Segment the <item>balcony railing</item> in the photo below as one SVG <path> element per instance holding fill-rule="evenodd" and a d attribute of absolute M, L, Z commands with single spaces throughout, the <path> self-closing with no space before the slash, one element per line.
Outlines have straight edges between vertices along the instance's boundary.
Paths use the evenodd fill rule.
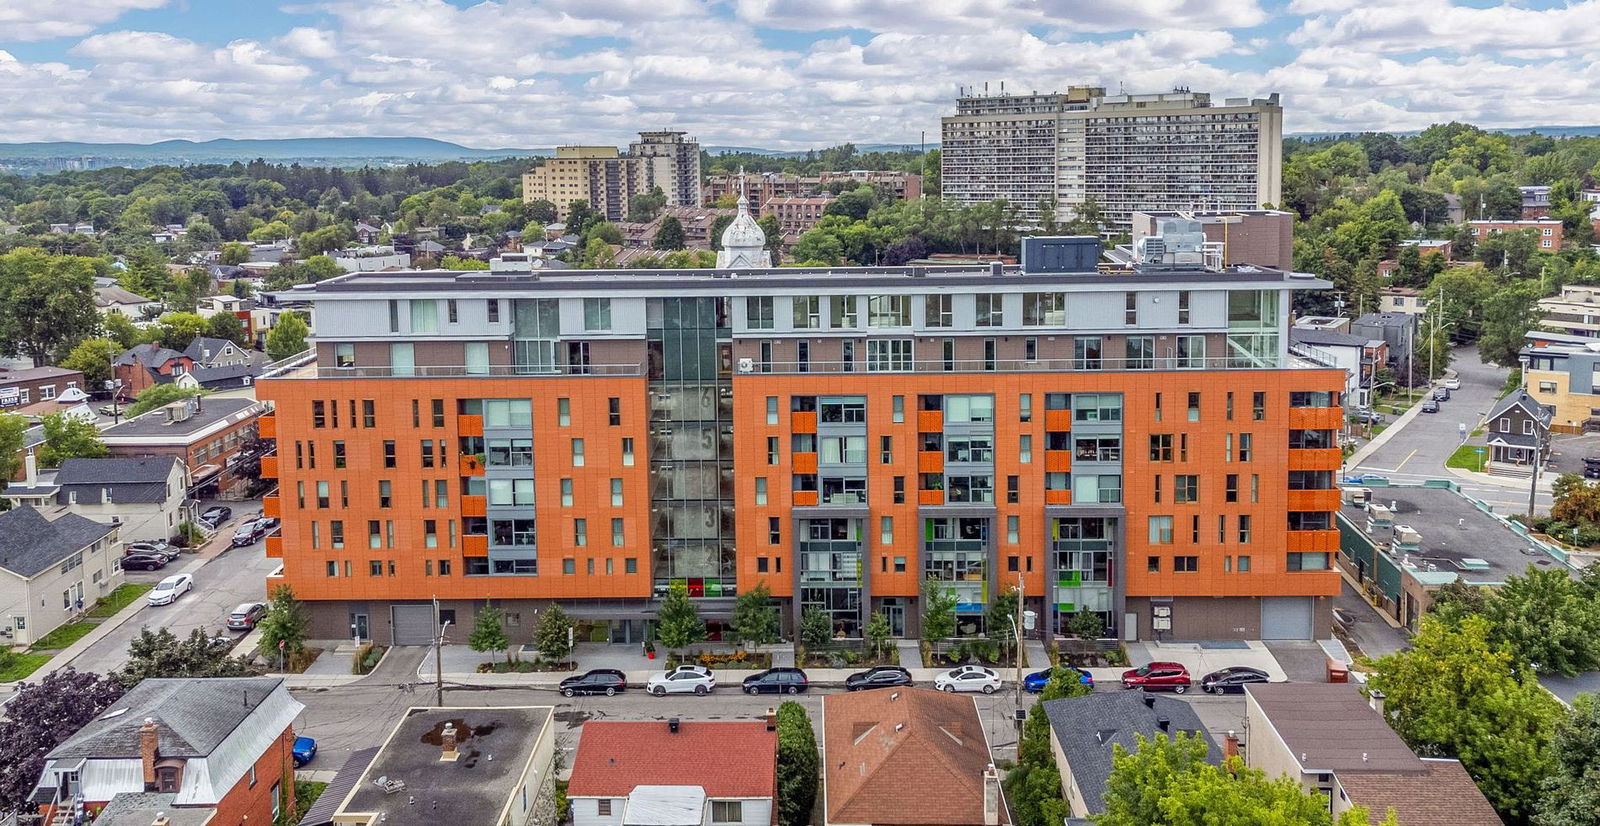
<path fill-rule="evenodd" d="M 525 366 L 509 365 L 469 366 L 461 365 L 435 365 L 396 369 L 391 366 L 355 366 L 343 367 L 320 365 L 312 361 L 274 374 L 273 378 L 287 379 L 374 378 L 533 378 L 555 376 L 598 376 L 623 377 L 644 375 L 644 367 L 641 363 Z"/>
<path fill-rule="evenodd" d="M 1046 372 L 1086 372 L 1244 370 L 1286 369 L 1303 366 L 1304 362 L 1288 356 L 1280 358 L 1274 356 L 1257 359 L 1230 357 L 1189 358 L 1176 357 L 1019 360 L 1015 359 L 937 360 L 898 360 L 886 363 L 877 363 L 862 359 L 851 361 L 762 361 L 742 358 L 737 371 L 741 375 L 775 374 L 912 373 L 960 373 L 983 372 L 1023 373 Z"/>

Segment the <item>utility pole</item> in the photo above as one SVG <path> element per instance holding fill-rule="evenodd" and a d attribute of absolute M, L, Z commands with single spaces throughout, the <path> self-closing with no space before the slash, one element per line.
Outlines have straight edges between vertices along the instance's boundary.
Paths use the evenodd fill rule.
<path fill-rule="evenodd" d="M 446 621 L 440 625 L 435 644 L 436 688 L 436 707 L 443 707 L 442 696 L 443 689 L 442 672 L 442 644 L 450 621 Z M 437 597 L 433 601 L 434 605 L 436 622 L 439 614 Z"/>
<path fill-rule="evenodd" d="M 1021 707 L 1021 693 L 1023 681 L 1023 650 L 1024 644 L 1019 632 L 1025 624 L 1023 613 L 1025 602 L 1025 590 L 1023 577 L 1020 571 L 1018 575 L 1017 598 L 1017 615 L 1014 620 L 1014 629 L 1017 633 L 1016 668 L 1015 693 L 1017 708 Z"/>
<path fill-rule="evenodd" d="M 1544 444 L 1547 436 L 1543 434 L 1536 434 L 1535 451 L 1532 461 L 1532 471 L 1530 478 L 1529 501 L 1527 514 L 1531 524 L 1534 517 L 1539 473 Z"/>

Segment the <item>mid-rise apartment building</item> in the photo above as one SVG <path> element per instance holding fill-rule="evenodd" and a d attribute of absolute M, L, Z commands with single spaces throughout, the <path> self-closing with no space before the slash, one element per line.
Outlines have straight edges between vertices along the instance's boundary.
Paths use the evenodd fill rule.
<path fill-rule="evenodd" d="M 1064 93 L 1013 95 L 964 95 L 957 100 L 956 114 L 942 118 L 941 187 L 943 199 L 968 206 L 1004 199 L 1017 207 L 1024 222 L 1042 221 L 1041 209 L 1053 205 L 1058 219 L 1070 219 L 1092 198 L 1113 228 L 1128 229 L 1134 212 L 1256 209 L 1280 201 L 1282 162 L 1282 109 L 1276 92 L 1265 99 L 1228 98 L 1216 106 L 1209 94 L 1179 89 L 1169 93 L 1108 95 L 1102 87 L 1071 87 Z"/>
<path fill-rule="evenodd" d="M 1561 249 L 1565 227 L 1561 220 L 1541 218 L 1523 220 L 1473 220 L 1467 222 L 1473 233 L 1475 240 L 1481 243 L 1492 235 L 1510 232 L 1532 232 L 1538 249 L 1545 251 L 1552 251 Z"/>
<path fill-rule="evenodd" d="M 275 408 L 260 426 L 279 446 L 262 471 L 280 482 L 264 509 L 285 522 L 266 548 L 311 614 L 312 634 L 343 636 L 354 623 L 378 642 L 426 642 L 442 618 L 455 636 L 475 605 L 491 598 L 525 627 L 553 600 L 580 618 L 609 626 L 613 642 L 639 641 L 668 585 L 682 581 L 713 623 L 727 621 L 734 595 L 765 582 L 791 625 L 805 607 L 827 611 L 840 633 L 858 635 L 872 612 L 884 612 L 896 636 L 917 635 L 924 582 L 956 593 L 961 622 L 981 625 L 988 601 L 1016 586 L 1052 632 L 1084 610 L 1125 638 L 1309 637 L 1324 634 L 1339 579 L 1333 571 L 1343 371 L 1313 367 L 1289 355 L 1286 328 L 1292 291 L 1328 288 L 1327 282 L 1274 270 L 1157 266 L 1102 272 L 1057 261 L 1095 261 L 1094 239 L 1030 239 L 1022 264 L 872 268 L 354 273 L 293 290 L 318 310 L 317 362 L 259 382 L 258 394 Z"/>
<path fill-rule="evenodd" d="M 556 148 L 556 155 L 522 175 L 524 203 L 542 199 L 554 202 L 559 217 L 565 217 L 573 200 L 586 200 L 595 211 L 613 222 L 623 220 L 633 198 L 660 186 L 669 206 L 697 206 L 700 202 L 700 159 L 698 142 L 681 131 L 640 132 L 640 140 L 630 143 L 628 154 L 621 153 L 615 146 L 562 146 Z"/>
<path fill-rule="evenodd" d="M 813 176 L 802 176 L 780 172 L 750 173 L 744 176 L 743 192 L 756 207 L 763 208 L 767 202 L 775 198 L 809 196 L 821 193 L 833 194 L 834 189 L 851 189 L 861 186 L 876 186 L 888 197 L 895 200 L 915 200 L 922 197 L 922 177 L 917 174 L 888 170 L 852 170 L 848 171 L 825 171 Z M 740 195 L 741 176 L 737 174 L 708 175 L 703 192 L 706 205 L 713 205 L 724 198 L 736 198 Z"/>
<path fill-rule="evenodd" d="M 1556 296 L 1541 298 L 1537 304 L 1542 327 L 1570 335 L 1591 338 L 1600 337 L 1600 287 L 1574 284 L 1563 285 Z"/>

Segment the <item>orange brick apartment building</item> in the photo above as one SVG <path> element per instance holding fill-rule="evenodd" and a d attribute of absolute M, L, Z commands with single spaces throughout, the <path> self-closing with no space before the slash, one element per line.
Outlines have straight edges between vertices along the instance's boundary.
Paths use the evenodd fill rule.
<path fill-rule="evenodd" d="M 1286 353 L 1290 292 L 1328 284 L 1262 268 L 1216 271 L 1169 267 L 1098 273 L 1049 266 L 1059 250 L 1094 239 L 1039 239 L 1021 265 L 688 271 L 356 273 L 296 289 L 318 312 L 317 364 L 257 384 L 276 409 L 260 426 L 279 446 L 262 468 L 281 483 L 265 509 L 285 522 L 267 552 L 283 559 L 282 577 L 309 606 L 313 636 L 345 636 L 353 626 L 378 642 L 425 643 L 442 617 L 456 635 L 487 598 L 509 612 L 514 637 L 549 601 L 609 628 L 612 640 L 637 642 L 669 582 L 684 581 L 709 619 L 727 618 L 734 594 L 765 582 L 783 606 L 786 627 L 808 606 L 829 611 L 838 630 L 856 636 L 872 611 L 884 611 L 897 635 L 917 635 L 921 583 L 933 578 L 957 594 L 963 625 L 980 625 L 989 599 L 1018 585 L 1046 628 L 1057 631 L 1079 610 L 1098 614 L 1109 631 L 1131 639 L 1323 637 L 1340 578 L 1329 567 L 1336 544 L 1342 373 L 1301 364 Z"/>

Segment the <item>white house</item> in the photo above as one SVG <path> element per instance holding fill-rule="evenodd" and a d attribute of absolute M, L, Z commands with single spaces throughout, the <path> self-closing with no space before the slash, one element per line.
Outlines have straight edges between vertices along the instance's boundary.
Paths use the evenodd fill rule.
<path fill-rule="evenodd" d="M 25 505 L 0 513 L 0 638 L 13 645 L 29 645 L 56 628 L 122 584 L 121 553 L 116 541 L 118 527 L 66 512 L 52 522 L 36 509 Z"/>
<path fill-rule="evenodd" d="M 589 721 L 583 729 L 567 790 L 574 826 L 693 826 L 767 826 L 772 822 L 776 789 L 776 732 L 773 712 L 765 721 L 681 721 L 676 718 L 666 722 Z"/>
<path fill-rule="evenodd" d="M 194 519 L 193 505 L 186 505 L 188 483 L 186 467 L 176 455 L 133 458 L 72 458 L 62 463 L 53 480 L 55 487 L 54 505 L 58 512 L 75 514 L 119 526 L 122 541 L 150 540 L 173 537 L 180 522 Z"/>

